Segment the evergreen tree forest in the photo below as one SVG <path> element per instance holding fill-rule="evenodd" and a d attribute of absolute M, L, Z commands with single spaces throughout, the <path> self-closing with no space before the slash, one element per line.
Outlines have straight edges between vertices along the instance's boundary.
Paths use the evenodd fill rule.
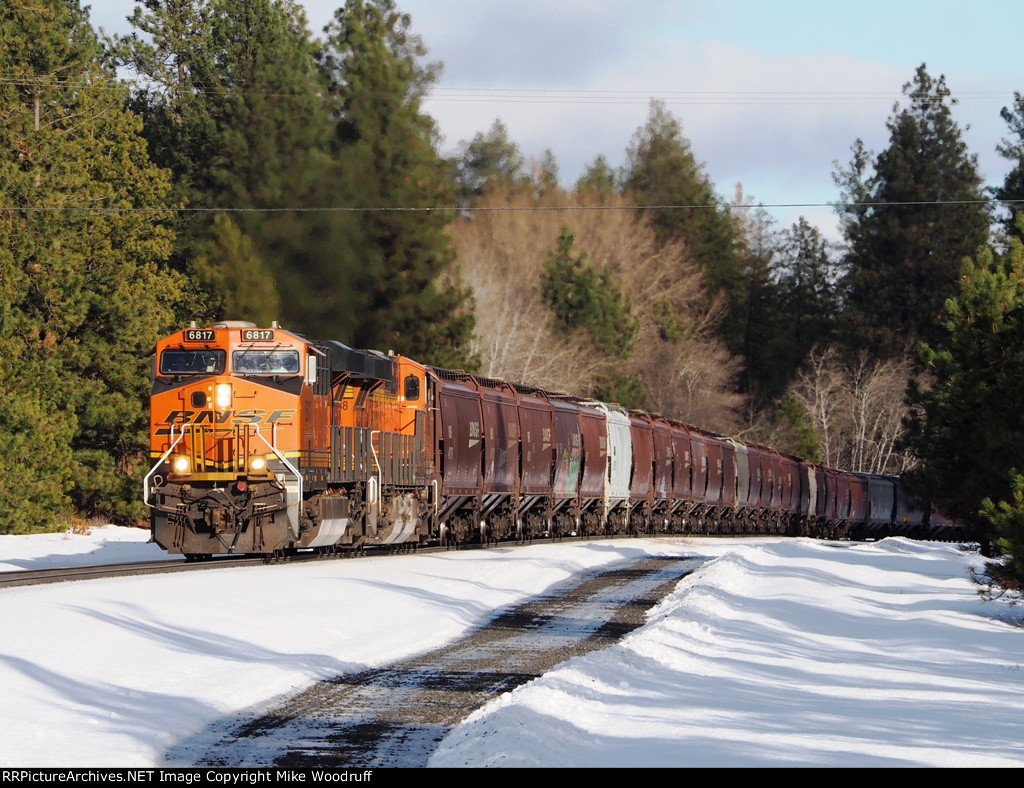
<path fill-rule="evenodd" d="M 170 175 L 149 160 L 140 117 L 127 110 L 128 92 L 105 65 L 100 42 L 76 2 L 6 3 L 0 11 L 0 74 L 0 129 L 6 154 L 0 162 L 4 208 L 0 215 L 0 373 L 4 394 L 0 415 L 0 467 L 6 480 L 0 491 L 0 521 L 6 531 L 20 532 L 49 527 L 72 512 L 126 520 L 142 515 L 136 482 L 148 461 L 148 349 L 174 320 L 188 286 L 183 276 L 165 265 L 173 244 L 174 197 Z"/>
<path fill-rule="evenodd" d="M 924 494 L 974 525 L 981 539 L 1007 557 L 1024 553 L 1019 425 L 1014 420 L 1021 312 L 1019 204 L 1024 195 L 1024 103 L 1020 97 L 1001 113 L 1008 132 L 997 148 L 1012 166 L 1004 184 L 988 195 L 955 118 L 956 98 L 944 77 L 918 67 L 886 121 L 887 145 L 877 153 L 852 139 L 850 163 L 836 168 L 842 243 L 829 242 L 806 220 L 780 229 L 743 194 L 720 196 L 676 116 L 656 99 L 625 148 L 621 169 L 599 155 L 571 185 L 562 182 L 551 152 L 526 156 L 499 117 L 445 154 L 436 122 L 422 108 L 443 71 L 397 0 L 341 0 L 328 28 L 314 35 L 299 4 L 285 0 L 147 0 L 136 5 L 130 35 L 100 38 L 78 0 L 11 0 L 0 8 L 0 132 L 4 139 L 0 225 L 0 472 L 0 533 L 52 530 L 93 518 L 127 524 L 143 523 L 139 483 L 146 469 L 148 351 L 158 337 L 193 320 L 246 319 L 360 347 L 407 354 L 421 361 L 621 403 L 847 469 L 910 475 Z M 977 456 L 951 451 L 966 434 L 989 436 Z M 966 463 L 973 469 L 970 485 L 953 482 Z"/>

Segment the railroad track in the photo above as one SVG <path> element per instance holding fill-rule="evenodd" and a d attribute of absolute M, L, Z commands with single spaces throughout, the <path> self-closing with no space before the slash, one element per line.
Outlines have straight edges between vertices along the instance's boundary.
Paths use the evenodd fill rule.
<path fill-rule="evenodd" d="M 523 543 L 514 540 L 487 544 L 465 543 L 457 547 L 436 545 L 387 547 L 369 547 L 348 552 L 320 553 L 305 551 L 278 559 L 270 560 L 262 556 L 240 555 L 224 555 L 204 560 L 187 560 L 183 557 L 160 560 L 111 564 L 98 564 L 9 571 L 0 572 L 0 588 L 44 584 L 82 580 L 189 571 L 198 571 L 228 567 L 255 566 L 271 563 L 295 563 L 342 558 L 364 558 L 484 549 L 499 547 L 528 547 L 533 544 L 561 543 L 655 536 L 663 537 L 668 534 L 608 534 L 589 536 L 565 535 L 554 540 L 539 538 Z"/>
<path fill-rule="evenodd" d="M 34 585 L 81 580 L 209 569 L 232 566 L 258 565 L 263 563 L 262 559 L 239 556 L 225 558 L 207 562 L 187 562 L 182 559 L 173 559 L 115 564 L 101 564 L 77 566 L 58 567 L 0 572 L 0 588 L 18 586 Z"/>
<path fill-rule="evenodd" d="M 206 560 L 190 561 L 180 557 L 161 560 L 108 564 L 97 564 L 8 571 L 0 572 L 0 588 L 94 579 L 188 571 L 194 571 L 243 566 L 257 566 L 278 561 L 268 561 L 265 557 L 241 554 L 220 556 Z M 380 557 L 385 555 L 442 552 L 449 551 L 457 548 L 432 545 L 408 549 L 371 548 L 344 553 L 322 554 L 311 552 L 301 552 L 279 560 L 283 563 L 294 563 L 339 558 L 362 557 Z M 456 549 L 462 550 L 479 549 L 496 546 L 514 546 L 515 541 L 495 545 L 465 544 Z M 562 541 L 575 541 L 580 537 L 564 537 Z M 542 543 L 549 540 L 534 540 Z"/>

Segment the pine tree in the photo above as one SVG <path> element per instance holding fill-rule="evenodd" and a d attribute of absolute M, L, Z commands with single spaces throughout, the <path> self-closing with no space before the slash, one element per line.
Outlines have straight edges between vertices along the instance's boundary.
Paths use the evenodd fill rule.
<path fill-rule="evenodd" d="M 818 434 L 811 423 L 806 406 L 795 396 L 787 393 L 781 397 L 773 418 L 774 433 L 770 442 L 772 446 L 782 451 L 791 453 L 811 463 L 821 463 L 821 452 Z"/>
<path fill-rule="evenodd" d="M 783 295 L 777 282 L 778 260 L 778 235 L 768 214 L 761 208 L 739 212 L 739 221 L 749 253 L 746 258 L 745 278 L 745 298 L 742 310 L 732 316 L 741 317 L 743 369 L 740 388 L 754 409 L 761 410 L 780 397 L 790 370 L 779 358 L 785 346 L 786 316 L 780 306 Z M 734 202 L 739 205 L 749 202 L 739 189 Z"/>
<path fill-rule="evenodd" d="M 425 51 L 420 38 L 410 33 L 411 17 L 397 11 L 392 0 L 348 0 L 330 25 L 322 65 L 336 102 L 335 151 L 339 160 L 348 164 L 359 189 L 360 210 L 359 263 L 344 282 L 359 298 L 350 344 L 400 352 L 430 363 L 453 366 L 473 366 L 467 350 L 474 319 L 468 308 L 469 293 L 452 281 L 454 252 L 445 230 L 453 215 L 454 196 L 447 163 L 437 153 L 437 132 L 434 120 L 420 111 L 423 95 L 436 76 L 436 67 L 418 64 Z"/>
<path fill-rule="evenodd" d="M 315 48 L 300 7 L 284 0 L 153 0 L 135 9 L 131 22 L 147 39 L 134 36 L 115 39 L 112 48 L 118 60 L 141 77 L 132 104 L 147 121 L 147 133 L 154 161 L 171 169 L 192 207 L 221 207 L 233 209 L 252 207 L 302 207 L 289 201 L 304 196 L 322 175 L 326 157 L 323 153 L 329 132 L 320 95 L 323 87 L 316 69 Z"/>
<path fill-rule="evenodd" d="M 556 158 L 550 149 L 545 149 L 539 160 L 531 160 L 531 178 L 535 195 L 540 200 L 561 197 L 562 191 L 559 182 L 559 169 Z"/>
<path fill-rule="evenodd" d="M 662 102 L 652 102 L 647 124 L 636 131 L 628 150 L 623 186 L 640 204 L 649 205 L 654 217 L 654 225 L 662 237 L 683 239 L 694 258 L 705 268 L 709 291 L 726 295 L 731 317 L 724 325 L 727 343 L 736 351 L 742 348 L 741 318 L 745 300 L 744 277 L 745 262 L 741 236 L 728 206 L 716 193 L 713 185 L 692 152 L 689 141 L 682 135 L 681 125 L 665 108 Z"/>
<path fill-rule="evenodd" d="M 4 209 L 0 214 L 0 281 L 3 287 L 0 327 L 0 375 L 7 403 L 0 412 L 0 436 L 6 480 L 0 503 L 0 526 L 26 530 L 53 525 L 69 491 L 72 503 L 83 513 L 128 521 L 142 514 L 138 483 L 148 458 L 147 352 L 172 323 L 182 288 L 180 278 L 159 268 L 171 249 L 168 176 L 149 161 L 139 119 L 123 110 L 128 93 L 101 64 L 102 50 L 77 0 L 16 1 L 0 7 L 0 72 L 7 77 L 0 85 L 0 133 L 6 153 L 0 162 Z"/>
<path fill-rule="evenodd" d="M 1001 117 L 1007 122 L 1013 135 L 1010 139 L 1005 139 L 996 147 L 999 154 L 1013 165 L 1005 177 L 1004 182 L 995 192 L 996 198 L 1003 201 L 1005 233 L 1009 236 L 1023 238 L 1017 219 L 1024 213 L 1022 206 L 1024 202 L 1024 96 L 1016 91 L 1013 108 L 1004 107 L 1001 111 Z"/>
<path fill-rule="evenodd" d="M 500 119 L 496 119 L 487 133 L 477 133 L 470 142 L 463 141 L 460 145 L 461 151 L 457 163 L 457 177 L 460 203 L 470 203 L 488 191 L 498 191 L 510 195 L 529 187 L 530 180 L 525 168 L 525 161 L 517 145 L 509 138 L 508 129 Z"/>
<path fill-rule="evenodd" d="M 917 409 L 908 434 L 909 444 L 923 461 L 923 466 L 912 478 L 921 493 L 954 519 L 972 526 L 984 544 L 1001 537 L 1010 539 L 1018 559 L 1024 536 L 1020 531 L 1002 532 L 979 514 L 983 501 L 1012 502 L 1016 475 L 1024 471 L 1024 391 L 1019 384 L 1024 374 L 1024 246 L 1015 238 L 1007 259 L 998 262 L 989 248 L 962 266 L 958 293 L 947 302 L 947 315 L 939 341 L 923 346 L 921 358 L 929 385 L 912 385 L 910 399 Z"/>
<path fill-rule="evenodd" d="M 540 284 L 541 296 L 551 309 L 556 327 L 564 333 L 570 333 L 578 329 L 586 332 L 597 349 L 603 353 L 621 358 L 629 356 L 640 325 L 633 316 L 629 300 L 620 290 L 608 269 L 599 270 L 588 264 L 585 252 L 575 253 L 575 235 L 565 226 L 557 242 L 556 248 L 545 262 Z"/>
<path fill-rule="evenodd" d="M 844 193 L 843 232 L 849 245 L 846 316 L 850 343 L 890 358 L 918 340 L 933 341 L 939 334 L 945 299 L 954 294 L 961 259 L 974 254 L 987 240 L 989 222 L 975 156 L 969 154 L 951 110 L 954 103 L 943 76 L 933 80 L 923 64 L 903 90 L 910 104 L 903 110 L 897 103 L 887 124 L 890 134 L 890 146 L 873 160 L 858 139 L 850 167 L 834 176 Z"/>
<path fill-rule="evenodd" d="M 582 331 L 602 357 L 622 361 L 628 359 L 640 328 L 639 322 L 633 314 L 630 302 L 613 279 L 611 270 L 607 268 L 599 270 L 588 263 L 586 252 L 575 253 L 575 237 L 568 227 L 563 227 L 555 249 L 545 261 L 540 281 L 541 297 L 552 313 L 557 333 L 566 335 Z M 647 404 L 643 384 L 636 375 L 625 373 L 617 364 L 615 369 L 607 371 L 598 377 L 593 395 L 604 401 L 617 402 L 630 408 L 645 408 Z"/>
<path fill-rule="evenodd" d="M 195 248 L 195 255 L 188 263 L 188 272 L 201 290 L 218 299 L 212 306 L 212 311 L 227 318 L 244 319 L 265 326 L 281 317 L 281 305 L 273 277 L 256 251 L 252 239 L 243 233 L 227 214 L 218 214 L 213 220 L 210 237 L 201 239 Z"/>
<path fill-rule="evenodd" d="M 353 205 L 349 173 L 332 160 L 328 149 L 330 138 L 329 107 L 315 57 L 317 51 L 300 7 L 284 0 L 155 0 L 137 8 L 131 23 L 149 38 L 120 38 L 112 46 L 119 59 L 142 77 L 131 104 L 146 118 L 146 131 L 154 159 L 173 170 L 177 190 L 195 211 L 183 215 L 178 267 L 192 276 L 206 300 L 208 317 L 236 317 L 261 321 L 280 318 L 289 328 L 340 337 L 353 330 L 354 299 L 344 283 L 347 270 L 359 262 L 350 250 L 359 227 L 348 211 Z M 271 298 L 249 315 L 237 311 L 252 307 L 258 294 L 242 295 L 238 283 L 259 281 L 273 287 Z M 220 210 L 230 211 L 232 231 L 242 235 L 225 244 L 226 223 L 216 218 Z"/>
<path fill-rule="evenodd" d="M 814 346 L 825 346 L 833 341 L 837 332 L 840 309 L 838 282 L 840 270 L 829 244 L 818 230 L 801 217 L 791 228 L 783 233 L 779 249 L 779 264 L 777 279 L 781 297 L 779 307 L 784 318 L 782 322 L 781 353 L 777 361 L 782 370 L 787 384 Z"/>
<path fill-rule="evenodd" d="M 990 524 L 997 539 L 997 546 L 1000 552 L 1000 560 L 989 563 L 987 569 L 990 577 L 1002 588 L 1014 591 L 1020 597 L 1024 591 L 1024 477 L 1014 469 L 1011 473 L 1011 489 L 1009 498 L 997 501 L 987 498 L 983 501 L 980 514 Z"/>
<path fill-rule="evenodd" d="M 599 155 L 585 170 L 575 185 L 575 192 L 585 198 L 602 198 L 617 193 L 619 189 L 618 177 L 604 155 Z"/>

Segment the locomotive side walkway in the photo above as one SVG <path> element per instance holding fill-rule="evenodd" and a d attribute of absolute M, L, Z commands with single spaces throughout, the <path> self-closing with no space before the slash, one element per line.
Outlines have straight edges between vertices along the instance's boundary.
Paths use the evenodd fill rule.
<path fill-rule="evenodd" d="M 527 602 L 505 610 L 466 637 L 443 648 L 387 667 L 343 676 L 317 684 L 291 698 L 235 718 L 226 719 L 168 751 L 165 761 L 170 765 L 388 768 L 392 767 L 423 767 L 449 730 L 483 704 L 535 678 L 568 659 L 606 647 L 645 622 L 645 613 L 706 559 L 650 557 L 593 570 Z"/>

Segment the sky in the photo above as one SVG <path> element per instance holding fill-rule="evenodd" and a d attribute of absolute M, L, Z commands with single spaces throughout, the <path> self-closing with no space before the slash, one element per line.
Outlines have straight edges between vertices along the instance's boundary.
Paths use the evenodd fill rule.
<path fill-rule="evenodd" d="M 222 569 L 0 589 L 0 768 L 190 766 L 185 740 L 200 748 L 207 725 L 323 679 L 382 665 L 447 644 L 501 611 L 581 572 L 649 555 L 689 556 L 701 565 L 648 613 L 647 622 L 608 648 L 571 659 L 477 710 L 439 742 L 429 767 L 1023 767 L 1024 758 L 1024 610 L 1003 600 L 983 601 L 969 575 L 982 564 L 978 555 L 951 544 L 894 539 L 857 543 L 766 537 L 599 540 L 442 553 Z M 0 535 L 0 572 L 76 564 L 165 558 L 143 530 L 104 526 L 85 534 Z"/>
<path fill-rule="evenodd" d="M 664 100 L 722 199 L 732 201 L 738 182 L 748 202 L 767 206 L 783 230 L 803 216 L 831 238 L 838 238 L 835 214 L 828 205 L 840 196 L 831 176 L 851 161 L 851 147 L 859 137 L 876 154 L 888 145 L 887 118 L 922 62 L 932 77 L 943 75 L 957 103 L 953 113 L 988 185 L 1000 185 L 1009 167 L 994 147 L 1010 133 L 999 113 L 1024 86 L 1024 53 L 1018 41 L 1019 0 L 860 0 L 854 3 L 771 0 L 642 0 L 627 4 L 599 0 L 397 0 L 429 51 L 426 61 L 444 63 L 444 72 L 424 110 L 438 121 L 447 155 L 500 119 L 527 159 L 539 159 L 547 149 L 554 154 L 563 184 L 569 187 L 600 154 L 615 168 L 624 164 L 632 135 L 646 123 L 650 99 Z M 110 33 L 127 32 L 132 0 L 93 2 L 92 23 Z M 304 5 L 312 32 L 319 35 L 342 0 L 307 0 Z"/>

